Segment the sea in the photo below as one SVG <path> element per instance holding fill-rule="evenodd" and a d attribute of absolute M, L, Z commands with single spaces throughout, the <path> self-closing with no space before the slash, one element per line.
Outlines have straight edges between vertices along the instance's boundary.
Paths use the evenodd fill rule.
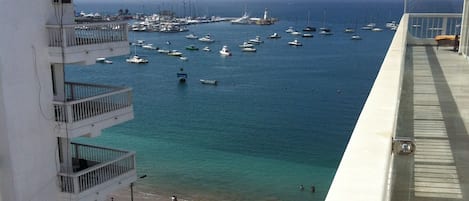
<path fill-rule="evenodd" d="M 251 16 L 261 17 L 266 7 L 271 16 L 280 19 L 276 24 L 267 26 L 249 25 L 235 25 L 225 22 L 191 25 L 186 33 L 129 32 L 129 41 L 142 40 L 162 49 L 177 49 L 187 57 L 187 61 L 138 47 L 130 47 L 131 54 L 137 54 L 149 60 L 149 64 L 129 64 L 124 61 L 129 55 L 109 58 L 114 64 L 97 64 L 89 66 L 67 65 L 65 75 L 67 81 L 71 81 L 131 87 L 133 91 L 134 120 L 103 130 L 101 136 L 74 140 L 109 147 L 135 151 L 138 176 L 147 176 L 136 180 L 135 185 L 147 192 L 169 197 L 173 194 L 188 200 L 267 201 L 316 201 L 324 200 L 353 129 L 395 32 L 384 28 L 385 23 L 392 20 L 399 21 L 403 11 L 402 1 L 344 2 L 288 1 L 221 1 L 192 2 L 196 4 L 199 15 L 230 17 L 240 17 L 246 9 Z M 115 13 L 120 9 L 127 9 L 131 12 L 151 14 L 167 9 L 173 9 L 180 13 L 183 1 L 175 1 L 116 3 L 82 3 L 75 1 L 76 11 L 107 13 Z M 301 31 L 307 24 L 316 27 L 326 26 L 332 29 L 334 35 L 324 36 L 314 32 L 314 38 L 296 37 L 284 32 L 291 26 Z M 259 35 L 264 43 L 255 46 L 257 53 L 242 52 L 238 45 Z M 209 34 L 217 41 L 210 44 L 184 38 L 189 32 L 201 36 Z M 381 32 L 364 31 L 359 28 L 369 22 L 373 22 L 385 30 Z M 349 34 L 342 32 L 347 27 L 356 28 L 363 40 L 352 41 Z M 187 83 L 180 84 L 176 76 L 181 67 L 188 75 Z M 184 50 L 191 43 L 200 48 L 208 45 L 212 52 Z M 220 56 L 219 51 L 224 44 L 232 50 L 232 57 Z M 200 84 L 199 79 L 213 79 L 218 81 L 218 86 Z M 293 47 L 286 44 L 296 38 L 302 42 L 303 46 Z M 281 35 L 281 39 L 266 39 L 275 32 Z M 316 190 L 313 194 L 309 190 L 313 184 Z M 300 185 L 305 187 L 304 191 L 299 190 Z"/>

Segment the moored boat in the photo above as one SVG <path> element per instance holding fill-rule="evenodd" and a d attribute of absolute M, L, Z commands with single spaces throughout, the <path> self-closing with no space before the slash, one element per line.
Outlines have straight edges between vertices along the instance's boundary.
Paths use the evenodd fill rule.
<path fill-rule="evenodd" d="M 255 48 L 251 47 L 245 47 L 247 48 L 242 48 L 242 51 L 245 52 L 256 52 L 257 50 Z"/>
<path fill-rule="evenodd" d="M 302 43 L 296 39 L 293 41 L 288 42 L 289 45 L 294 46 L 302 46 Z"/>
<path fill-rule="evenodd" d="M 254 45 L 250 43 L 246 42 L 242 42 L 244 43 L 238 46 L 241 48 L 247 48 L 255 46 Z"/>
<path fill-rule="evenodd" d="M 144 59 L 138 56 L 139 55 L 135 55 L 131 57 L 125 60 L 127 61 L 125 62 L 138 64 L 148 63 L 148 60 L 146 59 Z"/>
<path fill-rule="evenodd" d="M 182 56 L 182 53 L 177 50 L 172 50 L 167 54 L 170 56 L 179 56 L 177 57 Z"/>
<path fill-rule="evenodd" d="M 185 49 L 188 50 L 199 50 L 199 48 L 194 45 L 188 45 L 190 46 L 186 46 Z"/>
<path fill-rule="evenodd" d="M 259 44 L 264 42 L 260 39 L 260 36 L 256 36 L 256 38 L 255 39 L 251 39 L 248 41 L 255 44 Z"/>
<path fill-rule="evenodd" d="M 269 36 L 269 38 L 273 39 L 277 39 L 282 37 L 277 33 L 273 33 L 273 34 Z"/>
<path fill-rule="evenodd" d="M 213 85 L 217 85 L 218 83 L 218 81 L 216 80 L 210 80 L 200 79 L 200 82 L 203 84 Z"/>
<path fill-rule="evenodd" d="M 208 46 L 206 46 L 201 50 L 208 52 L 212 51 L 211 50 Z"/>
<path fill-rule="evenodd" d="M 196 35 L 191 33 L 191 34 L 186 35 L 185 38 L 190 39 L 198 39 L 198 35 L 197 37 Z"/>
<path fill-rule="evenodd" d="M 212 36 L 209 35 L 207 35 L 203 37 L 198 39 L 199 41 L 204 42 L 209 42 L 210 43 L 215 41 L 210 37 Z"/>
<path fill-rule="evenodd" d="M 232 54 L 228 48 L 228 46 L 224 45 L 220 51 L 219 52 L 221 55 L 226 56 L 231 56 Z"/>

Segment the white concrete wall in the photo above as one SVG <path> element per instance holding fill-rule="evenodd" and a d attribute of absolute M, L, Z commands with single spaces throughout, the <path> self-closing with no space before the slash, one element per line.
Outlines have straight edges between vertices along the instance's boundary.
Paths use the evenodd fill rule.
<path fill-rule="evenodd" d="M 394 135 L 400 97 L 407 38 L 408 15 L 406 13 L 402 18 L 380 70 L 366 102 L 355 127 L 331 186 L 325 201 L 377 201 L 386 200 L 388 195 L 388 179 L 391 161 L 391 151 L 392 139 Z"/>
<path fill-rule="evenodd" d="M 49 17 L 52 0 L 0 0 L 0 12 L 4 17 L 0 18 L 1 28 L 0 33 L 0 97 L 0 201 L 52 201 L 57 200 L 58 189 L 57 184 L 57 163 L 56 159 L 57 147 L 57 142 L 54 132 L 51 104 L 52 99 L 51 76 L 50 65 L 48 61 L 47 36 L 45 25 Z"/>

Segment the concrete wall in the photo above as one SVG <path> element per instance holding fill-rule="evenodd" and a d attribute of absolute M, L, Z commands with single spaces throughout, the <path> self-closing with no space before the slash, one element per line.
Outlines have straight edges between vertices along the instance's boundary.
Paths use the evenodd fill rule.
<path fill-rule="evenodd" d="M 57 200 L 58 189 L 57 178 L 57 142 L 54 132 L 54 125 L 51 106 L 52 96 L 50 64 L 48 60 L 46 23 L 49 17 L 52 0 L 0 0 L 0 12 L 4 17 L 0 18 L 1 28 L 0 33 L 0 79 L 0 201 L 50 201 Z"/>

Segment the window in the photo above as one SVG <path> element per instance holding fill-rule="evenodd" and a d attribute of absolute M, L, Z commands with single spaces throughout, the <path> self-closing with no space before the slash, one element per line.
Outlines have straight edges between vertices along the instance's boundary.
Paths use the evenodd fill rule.
<path fill-rule="evenodd" d="M 70 4 L 72 0 L 53 0 L 53 3 L 59 3 Z"/>

